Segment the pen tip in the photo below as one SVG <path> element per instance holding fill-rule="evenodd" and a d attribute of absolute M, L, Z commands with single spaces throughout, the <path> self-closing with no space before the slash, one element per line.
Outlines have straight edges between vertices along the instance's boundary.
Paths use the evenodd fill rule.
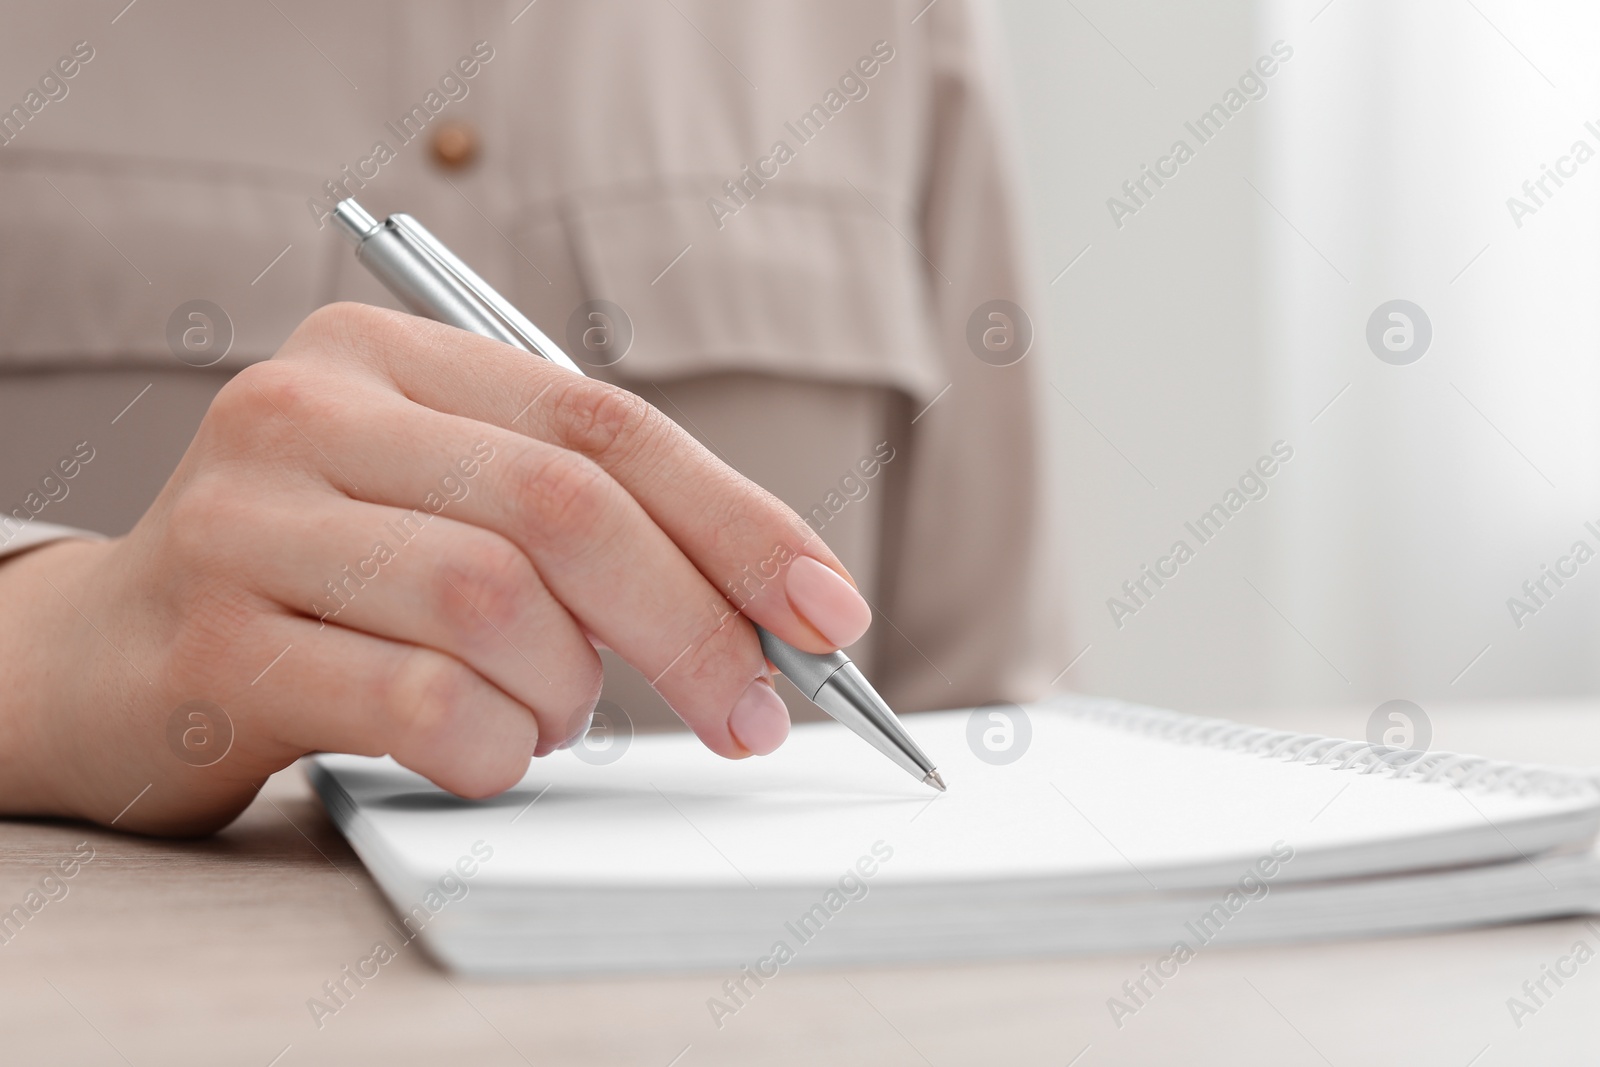
<path fill-rule="evenodd" d="M 932 770 L 927 774 L 923 780 L 924 783 L 932 786 L 941 792 L 946 792 L 946 784 L 937 770 Z"/>

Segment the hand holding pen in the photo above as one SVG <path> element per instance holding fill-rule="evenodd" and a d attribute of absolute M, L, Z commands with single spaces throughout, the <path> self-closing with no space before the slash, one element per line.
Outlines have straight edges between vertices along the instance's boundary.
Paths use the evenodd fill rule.
<path fill-rule="evenodd" d="M 501 342 L 390 310 L 339 304 L 312 313 L 272 359 L 246 368 L 221 389 L 169 482 L 133 530 L 119 539 L 48 544 L 0 567 L 0 596 L 31 605 L 0 638 L 14 654 L 5 679 L 9 745 L 0 746 L 0 812 L 79 817 L 145 833 L 199 833 L 224 825 L 253 799 L 265 778 L 311 750 L 384 754 L 465 797 L 491 796 L 518 781 L 534 754 L 551 752 L 583 731 L 602 679 L 591 635 L 639 668 L 711 750 L 729 758 L 773 751 L 788 733 L 788 713 L 773 688 L 753 620 L 797 650 L 825 654 L 860 637 L 871 615 L 835 557 L 794 512 L 731 470 L 643 400 Z M 737 615 L 720 589 L 780 543 L 796 558 Z M 709 518 L 735 514 L 742 520 L 730 529 Z M 104 454 L 112 437 L 87 442 Z"/>
<path fill-rule="evenodd" d="M 529 320 L 411 217 L 397 214 L 380 223 L 351 198 L 336 204 L 333 218 L 355 247 L 360 261 L 413 312 L 495 339 L 582 376 L 581 369 Z M 755 629 L 765 656 L 814 702 L 920 781 L 944 792 L 942 777 L 856 666 L 841 651 L 822 655 L 795 647 L 758 623 Z M 838 590 L 839 578 L 816 561 L 777 543 L 789 565 L 787 583 L 791 605 L 803 609 L 812 582 L 821 582 Z M 821 632 L 828 625 L 812 618 Z M 848 627 L 840 616 L 839 633 Z M 836 644 L 852 643 L 841 637 Z"/>

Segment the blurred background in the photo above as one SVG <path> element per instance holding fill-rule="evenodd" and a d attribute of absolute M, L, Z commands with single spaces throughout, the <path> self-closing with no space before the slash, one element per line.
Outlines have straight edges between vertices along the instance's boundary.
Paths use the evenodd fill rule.
<path fill-rule="evenodd" d="M 1574 2 L 1528 5 L 1499 0 L 1212 0 L 1199 4 L 1088 0 L 994 0 L 1005 36 L 1043 306 L 1026 309 L 1039 328 L 1061 526 L 1055 540 L 1071 626 L 1054 685 L 1192 710 L 1245 713 L 1254 708 L 1575 696 L 1600 690 L 1600 559 L 1576 565 L 1573 544 L 1600 553 L 1600 408 L 1595 319 L 1600 133 L 1600 9 Z M 356 5 L 287 8 L 317 25 L 365 96 L 271 9 L 142 3 L 117 25 L 121 0 L 78 13 L 105 47 L 72 99 L 0 163 L 11 257 L 0 257 L 0 315 L 11 342 L 52 280 L 35 268 L 27 234 L 75 244 L 45 253 L 78 264 L 96 316 L 123 328 L 130 361 L 82 372 L 82 415 L 64 426 L 33 390 L 43 376 L 20 364 L 0 394 L 2 458 L 30 476 L 70 448 L 79 422 L 112 417 L 162 368 L 161 394 L 187 403 L 190 417 L 140 427 L 141 439 L 96 463 L 100 484 L 51 511 L 62 522 L 124 530 L 165 480 L 226 369 L 177 367 L 164 347 L 163 322 L 177 302 L 204 293 L 234 310 L 240 352 L 268 354 L 298 316 L 339 285 L 384 300 L 337 242 L 314 243 L 305 227 L 305 183 L 282 143 L 329 169 L 375 128 L 357 105 L 390 106 L 454 58 L 472 33 L 441 12 L 449 31 L 385 44 L 408 63 L 386 68 Z M 423 203 L 437 231 L 464 235 L 464 253 L 491 272 L 522 269 L 465 196 L 439 184 L 421 152 L 389 167 L 388 203 Z M 194 83 L 274 85 L 262 113 L 281 117 L 343 106 L 354 118 L 319 124 L 218 122 Z M 252 180 L 198 192 L 143 157 L 187 152 L 189 144 L 255 161 Z M 238 232 L 182 236 L 216 256 L 166 264 L 149 290 L 103 242 L 146 256 L 193 220 L 229 219 Z M 17 19 L 0 55 L 24 86 L 66 42 L 51 19 Z M 1188 529 L 1276 447 L 1292 454 L 1205 545 Z M 118 206 L 124 191 L 78 157 L 122 157 L 145 189 L 172 182 L 136 215 Z M 494 78 L 512 80 L 519 52 L 502 3 L 463 6 L 506 50 Z M 170 88 L 159 117 L 105 88 L 137 79 Z M 228 40 L 237 20 L 275 48 L 188 49 L 185 38 Z M 1158 589 L 1145 575 L 1182 539 L 1195 551 Z M 158 62 L 125 42 L 136 33 L 169 49 Z M 461 185 L 484 203 L 499 195 L 469 173 Z M 1391 351 L 1381 339 L 1397 329 L 1411 342 Z M 1558 587 L 1543 567 L 1573 568 Z M 486 77 L 473 106 L 494 100 Z M 1407 326 L 1387 316 L 1403 300 Z M 1145 583 L 1136 603 L 1123 583 Z"/>
<path fill-rule="evenodd" d="M 1600 432 L 1595 331 L 1598 160 L 1578 161 L 1600 147 L 1597 42 L 1600 14 L 1591 4 L 1429 0 L 1393 5 L 1352 0 L 1188 5 L 1076 0 L 1002 0 L 1047 303 L 1050 403 L 1063 507 L 1074 664 L 1057 685 L 1193 709 L 1574 695 L 1594 692 L 1600 632 L 1600 561 L 1559 563 L 1580 539 L 1599 548 Z M 1119 626 L 1107 601 L 1161 557 L 1213 505 L 1279 440 L 1294 449 L 1267 487 Z M 1431 340 L 1381 360 L 1367 341 L 1369 318 L 1391 300 L 1411 301 L 1431 324 Z M 1293 53 L 1203 144 L 1189 129 L 1279 42 Z M 1174 176 L 1136 205 L 1122 189 L 1181 140 L 1195 151 Z M 1532 601 L 1521 587 L 1558 565 L 1574 575 Z M 1571 174 L 1536 186 L 1546 167 Z M 1112 196 L 1137 210 L 1112 213 Z"/>

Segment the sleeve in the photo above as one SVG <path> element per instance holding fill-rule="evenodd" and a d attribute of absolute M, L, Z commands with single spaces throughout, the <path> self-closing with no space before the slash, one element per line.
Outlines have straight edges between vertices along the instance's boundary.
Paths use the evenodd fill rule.
<path fill-rule="evenodd" d="M 35 521 L 24 523 L 0 518 L 0 564 L 9 557 L 55 541 L 74 538 L 84 538 L 98 540 L 104 539 L 103 535 L 70 527 Z"/>
<path fill-rule="evenodd" d="M 1051 494 L 1041 413 L 1045 368 L 1036 330 L 1044 313 L 1025 243 L 1017 158 L 991 12 L 980 0 L 945 0 L 927 10 L 932 106 L 919 230 L 928 265 L 926 286 L 938 353 L 948 386 L 933 403 L 915 414 L 908 430 L 911 458 L 898 535 L 899 552 L 883 612 L 904 639 L 887 642 L 880 666 L 897 702 L 909 709 L 970 706 L 990 701 L 1025 701 L 1040 697 L 1065 663 L 1064 598 L 1051 541 Z"/>

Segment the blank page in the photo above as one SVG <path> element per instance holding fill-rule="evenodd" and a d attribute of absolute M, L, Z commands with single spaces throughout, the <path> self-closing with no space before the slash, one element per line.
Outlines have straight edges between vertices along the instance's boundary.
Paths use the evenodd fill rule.
<path fill-rule="evenodd" d="M 1030 707 L 1031 742 L 1020 760 L 1000 767 L 981 761 L 967 746 L 968 711 L 907 716 L 904 723 L 950 783 L 942 795 L 914 780 L 839 724 L 803 724 L 774 755 L 731 762 L 710 754 L 689 734 L 637 736 L 616 763 L 593 767 L 566 751 L 534 762 L 522 784 L 496 799 L 474 803 L 454 798 L 386 759 L 340 756 L 317 757 L 359 813 L 383 855 L 367 859 L 398 876 L 430 881 L 482 839 L 495 850 L 473 885 L 489 892 L 540 887 L 647 888 L 778 888 L 831 882 L 881 841 L 894 855 L 874 876 L 874 884 L 941 884 L 1041 878 L 1081 892 L 1141 891 L 1227 884 L 1281 841 L 1295 852 L 1276 880 L 1324 878 L 1516 857 L 1595 835 L 1598 803 L 1593 787 L 1567 782 L 1563 793 L 1456 785 L 1299 762 L 1155 736 L 1075 713 L 1067 707 Z"/>

